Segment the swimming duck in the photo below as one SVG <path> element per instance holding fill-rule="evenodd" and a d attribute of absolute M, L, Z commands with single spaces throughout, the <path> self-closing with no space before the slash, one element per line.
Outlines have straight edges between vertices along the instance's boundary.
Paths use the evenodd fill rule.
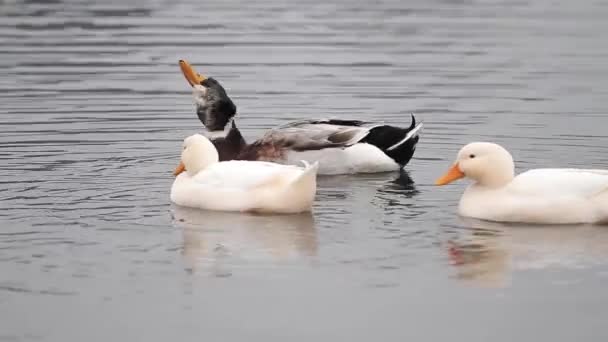
<path fill-rule="evenodd" d="M 467 145 L 461 149 L 454 164 L 448 172 L 436 181 L 436 185 L 445 185 L 464 177 L 472 179 L 474 183 L 466 189 L 460 200 L 459 207 L 459 214 L 468 217 L 491 221 L 541 224 L 608 223 L 608 170 L 574 169 L 534 169 L 515 176 L 513 157 L 507 150 L 497 144 L 484 142 L 476 142 Z"/>
<path fill-rule="evenodd" d="M 302 167 L 259 161 L 228 161 L 220 162 L 218 153 L 212 142 L 202 135 L 196 134 L 184 139 L 180 165 L 174 170 L 175 179 L 171 189 L 170 197 L 173 202 L 182 206 L 212 210 L 269 213 L 297 213 L 310 211 L 316 192 L 316 175 L 318 167 L 317 163 L 311 165 L 307 163 Z"/>
<path fill-rule="evenodd" d="M 284 164 L 294 164 L 304 159 L 310 163 L 318 161 L 320 165 L 319 174 L 346 174 L 384 172 L 398 170 L 409 162 L 415 151 L 423 124 L 417 124 L 414 115 L 410 128 L 402 128 L 378 123 L 353 120 L 324 119 L 320 120 L 304 120 L 290 123 L 270 130 L 258 140 L 248 144 L 238 129 L 234 118 L 237 112 L 236 107 L 220 83 L 211 77 L 207 78 L 195 72 L 191 65 L 180 59 L 180 67 L 186 79 L 192 87 L 198 117 L 208 131 L 206 135 L 211 139 L 219 152 L 220 160 L 256 160 L 271 161 Z"/>

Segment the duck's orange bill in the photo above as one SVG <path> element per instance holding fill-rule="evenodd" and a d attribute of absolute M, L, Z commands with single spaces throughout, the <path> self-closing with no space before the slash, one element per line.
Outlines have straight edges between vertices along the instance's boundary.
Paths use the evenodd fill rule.
<path fill-rule="evenodd" d="M 179 62 L 180 68 L 184 76 L 191 86 L 195 86 L 193 85 L 198 84 L 200 85 L 201 82 L 205 80 L 205 77 L 195 72 L 193 68 L 188 62 L 184 60 L 180 60 Z"/>
<path fill-rule="evenodd" d="M 173 171 L 174 176 L 176 176 L 180 174 L 186 170 L 184 163 L 180 161 L 179 165 L 175 168 L 174 173 Z"/>
<path fill-rule="evenodd" d="M 436 180 L 435 184 L 439 186 L 445 185 L 457 180 L 465 177 L 465 175 L 460 169 L 458 165 L 459 164 L 455 164 L 448 170 L 449 171 L 440 178 Z"/>

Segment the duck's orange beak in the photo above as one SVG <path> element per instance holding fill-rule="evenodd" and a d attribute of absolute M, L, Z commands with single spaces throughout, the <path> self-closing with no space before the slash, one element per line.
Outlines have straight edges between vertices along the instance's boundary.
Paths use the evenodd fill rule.
<path fill-rule="evenodd" d="M 446 185 L 452 182 L 465 177 L 465 175 L 460 169 L 457 163 L 456 162 L 448 171 L 448 172 L 443 175 L 443 176 L 436 180 L 435 185 L 442 186 L 442 185 Z"/>
<path fill-rule="evenodd" d="M 179 164 L 175 169 L 173 173 L 174 175 L 175 176 L 176 176 L 180 174 L 186 170 L 184 163 L 181 160 Z"/>
<path fill-rule="evenodd" d="M 193 86 L 196 84 L 200 85 L 203 80 L 204 82 L 205 78 L 205 77 L 195 72 L 193 68 L 188 62 L 184 60 L 180 60 L 179 62 L 180 68 L 184 76 L 191 86 Z"/>

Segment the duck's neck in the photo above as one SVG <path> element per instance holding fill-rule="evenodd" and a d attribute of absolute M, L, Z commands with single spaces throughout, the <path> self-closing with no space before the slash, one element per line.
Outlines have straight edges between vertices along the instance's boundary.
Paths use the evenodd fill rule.
<path fill-rule="evenodd" d="M 476 184 L 487 188 L 492 188 L 494 189 L 503 187 L 510 183 L 514 178 L 514 171 L 512 170 L 510 171 L 504 170 L 501 172 L 493 172 L 486 175 L 480 179 L 477 180 Z"/>
<path fill-rule="evenodd" d="M 236 125 L 235 121 L 233 119 L 226 125 L 228 128 L 221 131 L 209 131 L 208 136 L 213 139 L 213 142 L 219 154 L 219 160 L 224 161 L 237 159 L 237 156 L 247 147 L 247 143 Z"/>
<path fill-rule="evenodd" d="M 211 130 L 205 126 L 206 130 L 205 136 L 210 139 L 222 139 L 227 137 L 232 131 L 232 130 L 237 129 L 236 126 L 234 119 L 229 119 L 229 121 L 224 125 L 222 129 L 215 130 Z"/>

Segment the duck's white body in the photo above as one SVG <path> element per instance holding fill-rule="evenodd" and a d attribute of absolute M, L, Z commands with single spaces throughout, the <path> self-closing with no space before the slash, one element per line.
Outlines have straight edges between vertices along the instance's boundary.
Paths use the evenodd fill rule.
<path fill-rule="evenodd" d="M 513 162 L 510 154 L 497 145 L 486 143 L 473 143 L 462 149 L 453 170 L 461 172 L 461 176 L 472 178 L 475 182 L 466 189 L 459 203 L 459 215 L 491 221 L 545 224 L 608 223 L 608 170 L 562 169 L 536 169 L 525 172 L 517 176 L 513 176 Z"/>
<path fill-rule="evenodd" d="M 370 173 L 387 172 L 399 170 L 402 167 L 377 147 L 373 145 L 364 143 L 360 143 L 344 148 L 327 148 L 319 150 L 301 151 L 292 151 L 288 152 L 284 161 L 285 164 L 293 165 L 298 163 L 302 160 L 313 162 L 319 162 L 319 174 L 324 175 L 334 175 L 364 173 Z"/>
<path fill-rule="evenodd" d="M 210 210 L 231 211 L 244 211 L 268 213 L 296 213 L 310 211 L 316 192 L 316 175 L 318 164 L 302 167 L 255 161 L 239 161 L 217 162 L 217 152 L 215 152 L 215 161 L 196 171 L 196 160 L 193 166 L 188 165 L 188 158 L 183 155 L 187 153 L 191 153 L 190 159 L 209 154 L 193 147 L 191 152 L 184 150 L 182 157 L 186 171 L 179 174 L 174 181 L 171 191 L 171 200 L 178 205 Z M 196 140 L 204 139 L 208 144 L 207 148 L 214 146 L 207 139 L 195 134 Z"/>
<path fill-rule="evenodd" d="M 459 206 L 459 214 L 463 216 L 495 221 L 559 224 L 576 223 L 593 223 L 608 222 L 608 171 L 598 170 L 554 169 L 537 169 L 522 173 L 505 186 L 498 188 L 485 187 L 478 184 L 470 185 L 462 196 Z"/>

